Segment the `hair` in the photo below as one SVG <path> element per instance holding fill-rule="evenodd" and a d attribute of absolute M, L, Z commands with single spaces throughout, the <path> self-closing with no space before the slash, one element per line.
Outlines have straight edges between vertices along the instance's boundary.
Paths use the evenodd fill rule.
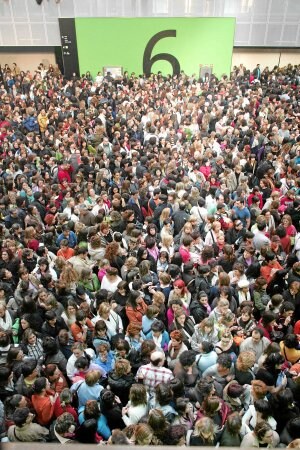
<path fill-rule="evenodd" d="M 155 387 L 156 399 L 160 406 L 165 406 L 169 404 L 173 399 L 173 393 L 171 388 L 169 385 L 169 384 L 164 383 L 160 383 Z"/>
<path fill-rule="evenodd" d="M 115 363 L 115 366 L 114 371 L 118 377 L 124 376 L 128 372 L 130 368 L 130 364 L 128 360 L 124 359 L 117 359 Z"/>
<path fill-rule="evenodd" d="M 147 424 L 143 423 L 140 423 L 136 425 L 135 430 L 134 437 L 135 435 L 135 445 L 143 445 L 146 438 L 147 439 L 152 438 L 154 433 L 153 432 L 152 428 Z"/>
<path fill-rule="evenodd" d="M 251 351 L 242 351 L 239 355 L 236 362 L 236 368 L 240 371 L 245 371 L 245 373 L 248 369 L 252 368 L 256 360 L 256 358 L 255 354 Z"/>
<path fill-rule="evenodd" d="M 215 438 L 216 431 L 214 423 L 212 419 L 208 417 L 202 417 L 202 418 L 196 421 L 194 429 L 194 436 L 201 437 L 203 441 L 206 441 L 210 443 L 213 443 Z"/>
<path fill-rule="evenodd" d="M 267 420 L 271 415 L 272 417 L 272 410 L 271 406 L 267 400 L 263 399 L 259 399 L 254 402 L 254 406 L 257 412 L 258 411 L 260 413 L 263 420 Z"/>
<path fill-rule="evenodd" d="M 147 392 L 145 386 L 142 384 L 133 384 L 130 389 L 129 395 L 129 399 L 130 401 L 132 406 L 147 405 Z"/>
<path fill-rule="evenodd" d="M 39 394 L 41 394 L 44 389 L 46 389 L 47 381 L 48 380 L 44 377 L 40 377 L 36 379 L 33 384 L 33 389 L 34 393 Z"/>
<path fill-rule="evenodd" d="M 272 430 L 271 426 L 267 422 L 263 421 L 261 421 L 257 423 L 254 429 L 254 433 L 257 437 L 260 442 L 268 431 Z"/>
<path fill-rule="evenodd" d="M 242 424 L 242 420 L 240 415 L 238 412 L 234 412 L 227 417 L 226 426 L 226 427 L 228 431 L 231 435 L 235 435 L 239 433 L 241 429 Z"/>
<path fill-rule="evenodd" d="M 192 366 L 195 362 L 196 358 L 196 355 L 194 351 L 192 350 L 185 350 L 187 351 L 183 351 L 179 356 L 179 358 L 180 364 L 184 367 L 188 367 Z"/>
<path fill-rule="evenodd" d="M 93 386 L 100 380 L 101 376 L 101 372 L 97 370 L 92 370 L 88 372 L 85 378 L 85 381 L 88 386 Z"/>

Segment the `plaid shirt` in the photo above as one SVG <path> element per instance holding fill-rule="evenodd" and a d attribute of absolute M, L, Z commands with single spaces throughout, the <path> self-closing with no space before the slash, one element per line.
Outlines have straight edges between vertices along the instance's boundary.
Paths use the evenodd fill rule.
<path fill-rule="evenodd" d="M 152 395 L 154 394 L 155 388 L 158 384 L 163 383 L 167 383 L 174 378 L 172 371 L 170 369 L 163 367 L 156 367 L 149 363 L 149 364 L 141 366 L 138 371 L 136 376 L 137 380 L 143 379 L 143 383 L 145 386 L 149 394 Z"/>

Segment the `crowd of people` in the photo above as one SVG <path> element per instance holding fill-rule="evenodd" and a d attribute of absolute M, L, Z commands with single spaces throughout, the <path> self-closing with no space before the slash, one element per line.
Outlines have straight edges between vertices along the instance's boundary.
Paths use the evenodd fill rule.
<path fill-rule="evenodd" d="M 246 69 L 243 65 L 234 68 L 230 77 L 203 79 L 180 72 L 179 76 L 152 75 L 148 78 L 125 72 L 121 79 L 100 72 L 93 78 L 90 73 L 66 79 L 57 67 L 40 65 L 34 73 L 20 71 L 17 65 L 0 67 L 0 438 L 10 442 L 103 443 L 125 445 L 162 445 L 268 447 L 300 448 L 300 66 Z"/>

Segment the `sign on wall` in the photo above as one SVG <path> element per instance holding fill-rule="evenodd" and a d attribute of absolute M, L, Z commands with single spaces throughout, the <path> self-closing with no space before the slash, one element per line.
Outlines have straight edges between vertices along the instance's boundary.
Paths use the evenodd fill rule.
<path fill-rule="evenodd" d="M 160 71 L 164 74 L 176 74 L 183 70 L 188 75 L 194 74 L 199 75 L 199 65 L 212 65 L 217 76 L 230 73 L 235 27 L 235 18 L 127 18 L 75 18 L 80 73 L 90 72 L 95 76 L 105 66 L 121 66 L 123 71 L 134 72 L 138 75 L 143 73 L 148 74 Z"/>

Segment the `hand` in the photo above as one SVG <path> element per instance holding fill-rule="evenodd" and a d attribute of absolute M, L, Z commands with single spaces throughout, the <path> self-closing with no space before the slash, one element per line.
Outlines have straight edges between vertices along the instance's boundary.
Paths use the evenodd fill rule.
<path fill-rule="evenodd" d="M 289 325 L 291 321 L 291 317 L 289 316 L 285 319 L 284 324 L 286 326 L 288 326 Z"/>
<path fill-rule="evenodd" d="M 122 410 L 122 415 L 126 415 L 128 411 L 128 407 L 123 407 Z"/>

